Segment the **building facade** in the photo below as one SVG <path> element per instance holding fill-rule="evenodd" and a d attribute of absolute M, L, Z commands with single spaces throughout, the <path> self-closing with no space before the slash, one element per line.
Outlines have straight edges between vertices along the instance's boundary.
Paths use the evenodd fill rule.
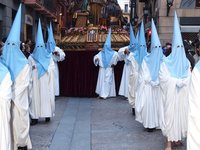
<path fill-rule="evenodd" d="M 37 28 L 37 24 L 40 17 L 41 20 L 44 39 L 47 40 L 48 32 L 47 33 L 47 28 L 49 24 L 50 20 L 52 22 L 55 34 L 55 37 L 58 41 L 60 37 L 61 30 L 65 25 L 64 20 L 65 22 L 65 20 L 61 18 L 65 15 L 64 10 L 64 3 L 59 2 L 59 0 L 21 0 L 23 1 L 17 0 L 0 0 L 0 37 L 3 38 L 8 36 L 13 21 L 20 3 L 22 3 L 22 16 L 21 37 L 21 41 L 25 41 L 28 39 L 32 39 L 30 40 L 35 41 L 36 34 Z"/>
<path fill-rule="evenodd" d="M 197 32 L 199 32 L 200 26 L 200 0 L 171 0 L 171 4 L 173 5 L 169 5 L 168 0 L 136 0 L 138 1 L 137 6 L 137 13 L 139 17 L 139 21 L 138 24 L 140 23 L 141 19 L 144 19 L 146 32 L 147 32 L 147 34 L 150 29 L 151 23 L 151 18 L 154 18 L 157 28 L 161 42 L 164 44 L 167 42 L 171 42 L 172 38 L 173 30 L 173 23 L 174 11 L 176 10 L 179 20 L 183 39 L 189 40 L 193 41 L 197 36 Z"/>
<path fill-rule="evenodd" d="M 123 17 L 127 19 L 126 20 L 128 21 L 129 24 L 130 20 L 130 0 L 118 0 L 118 2 L 121 8 L 123 13 Z"/>

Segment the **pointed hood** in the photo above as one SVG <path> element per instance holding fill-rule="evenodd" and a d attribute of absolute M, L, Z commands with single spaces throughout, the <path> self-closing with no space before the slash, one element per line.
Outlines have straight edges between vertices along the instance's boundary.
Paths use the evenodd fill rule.
<path fill-rule="evenodd" d="M 21 4 L 20 4 L 14 20 L 9 34 L 5 43 L 8 42 L 13 42 L 21 44 L 18 42 L 20 42 L 20 38 L 21 24 L 21 10 L 22 12 Z"/>
<path fill-rule="evenodd" d="M 52 25 L 50 21 L 50 25 L 48 29 L 48 35 L 47 46 L 47 50 L 50 54 L 51 53 L 54 51 L 56 44 L 55 40 L 54 39 Z"/>
<path fill-rule="evenodd" d="M 2 58 L 5 64 L 8 68 L 10 72 L 12 81 L 16 81 L 15 80 L 18 75 L 22 70 L 28 62 L 28 61 L 20 49 L 20 39 L 21 21 L 21 3 L 19 7 L 13 23 L 9 34 L 7 39 L 4 45 L 3 49 Z"/>
<path fill-rule="evenodd" d="M 104 44 L 103 50 L 101 51 L 102 57 L 102 59 L 104 67 L 105 68 L 109 67 L 109 65 L 114 53 L 114 51 L 111 47 L 111 29 L 109 29 L 109 32 L 107 36 L 106 40 Z"/>
<path fill-rule="evenodd" d="M 139 29 L 136 35 L 136 39 L 137 43 L 139 42 Z"/>
<path fill-rule="evenodd" d="M 189 64 L 188 60 L 187 60 L 184 47 L 181 34 L 180 27 L 177 16 L 176 11 L 174 14 L 174 23 L 172 45 L 172 50 L 171 54 L 167 57 L 166 57 L 164 61 L 166 65 L 169 70 L 170 74 L 174 77 L 179 78 L 183 78 L 187 77 L 188 74 Z"/>
<path fill-rule="evenodd" d="M 139 65 L 142 63 L 143 59 L 147 54 L 147 49 L 145 36 L 144 27 L 143 21 L 142 21 L 139 33 L 139 63 L 138 61 Z"/>
<path fill-rule="evenodd" d="M 5 66 L 4 64 L 3 66 L 3 63 L 1 61 L 0 59 L 0 85 L 1 83 L 5 77 L 8 72 L 8 70 Z"/>
<path fill-rule="evenodd" d="M 45 74 L 48 69 L 49 63 L 50 65 L 51 54 L 49 53 L 48 52 L 45 47 L 42 31 L 40 19 L 39 18 L 38 27 L 36 41 L 35 49 L 34 50 L 32 54 L 32 57 L 36 60 L 37 64 L 38 74 L 38 78 L 39 78 Z"/>
<path fill-rule="evenodd" d="M 135 48 L 137 41 L 136 43 L 136 39 L 134 35 L 133 29 L 131 23 L 130 24 L 130 43 L 128 47 L 131 52 L 134 52 L 136 50 L 136 46 Z"/>
<path fill-rule="evenodd" d="M 137 62 L 139 61 L 139 54 L 138 47 L 138 43 L 134 35 L 133 29 L 131 23 L 130 25 L 130 43 L 128 47 L 131 52 L 133 53 L 134 57 Z"/>
<path fill-rule="evenodd" d="M 39 18 L 38 24 L 38 28 L 36 38 L 36 46 L 37 46 L 40 45 L 38 46 L 44 45 L 44 42 L 42 30 L 41 23 L 40 19 Z"/>
<path fill-rule="evenodd" d="M 158 35 L 153 19 L 152 20 L 151 27 L 152 32 L 151 37 L 151 53 L 150 53 L 144 57 L 144 59 L 149 69 L 151 75 L 151 79 L 154 81 L 156 81 L 158 79 L 159 75 L 160 66 L 163 55 L 162 48 Z"/>

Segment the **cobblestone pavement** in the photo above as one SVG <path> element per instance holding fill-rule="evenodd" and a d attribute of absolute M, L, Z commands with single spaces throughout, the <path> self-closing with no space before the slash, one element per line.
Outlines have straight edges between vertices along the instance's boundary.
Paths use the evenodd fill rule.
<path fill-rule="evenodd" d="M 102 100 L 94 98 L 69 98 L 59 97 L 56 101 L 56 116 L 52 118 L 50 123 L 45 123 L 44 119 L 41 119 L 37 125 L 31 127 L 30 134 L 33 146 L 33 150 L 164 150 L 165 146 L 165 139 L 162 135 L 161 131 L 157 130 L 154 132 L 146 132 L 142 125 L 136 121 L 131 113 L 131 110 L 128 102 L 121 97 L 111 98 L 106 100 Z M 186 150 L 184 141 L 184 147 L 175 148 L 174 150 Z"/>

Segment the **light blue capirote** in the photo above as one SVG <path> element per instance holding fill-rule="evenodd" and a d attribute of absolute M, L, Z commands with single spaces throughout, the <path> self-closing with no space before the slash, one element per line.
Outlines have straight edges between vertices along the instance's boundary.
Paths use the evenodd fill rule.
<path fill-rule="evenodd" d="M 134 35 L 133 29 L 131 23 L 130 25 L 130 43 L 128 47 L 131 52 L 132 52 L 134 57 L 137 62 L 139 62 L 139 54 L 138 47 L 138 43 Z"/>
<path fill-rule="evenodd" d="M 137 43 L 139 43 L 139 29 L 136 35 L 136 39 Z"/>
<path fill-rule="evenodd" d="M 137 42 L 135 37 L 134 34 L 133 29 L 131 23 L 130 24 L 130 43 L 128 47 L 131 52 L 134 52 L 136 50 L 136 46 Z"/>
<path fill-rule="evenodd" d="M 183 43 L 181 34 L 180 27 L 177 16 L 176 11 L 174 14 L 174 23 L 173 32 L 172 47 L 172 51 L 170 55 L 164 59 L 164 61 L 167 67 L 168 68 L 171 75 L 172 76 L 176 78 L 186 78 L 188 75 L 189 63 L 187 58 L 186 57 L 185 51 Z"/>
<path fill-rule="evenodd" d="M 153 19 L 152 18 L 151 28 L 152 32 L 151 37 L 151 53 L 147 54 L 144 58 L 144 60 L 146 63 L 150 72 L 151 77 L 152 81 L 156 81 L 158 79 L 159 75 L 160 66 L 162 59 L 163 55 L 162 48 L 158 35 Z"/>
<path fill-rule="evenodd" d="M 48 35 L 47 46 L 47 50 L 50 54 L 51 53 L 55 50 L 56 43 L 54 39 L 52 25 L 50 21 L 50 25 L 48 29 Z"/>
<path fill-rule="evenodd" d="M 101 50 L 102 60 L 104 67 L 105 68 L 109 67 L 109 65 L 111 61 L 114 54 L 114 51 L 111 47 L 111 29 L 109 29 L 109 32 L 107 36 L 106 40 L 104 44 L 104 46 L 102 52 Z"/>
<path fill-rule="evenodd" d="M 50 63 L 51 55 L 47 50 L 46 50 L 44 41 L 42 31 L 40 19 L 39 18 L 38 27 L 36 41 L 36 43 L 35 48 L 32 54 L 32 56 L 36 62 L 37 64 L 38 78 L 39 78 L 45 74 L 48 69 Z"/>
<path fill-rule="evenodd" d="M 10 72 L 12 81 L 16 81 L 15 80 L 18 75 L 22 70 L 28 62 L 28 61 L 20 49 L 20 38 L 21 20 L 21 4 L 20 4 L 11 29 L 7 39 L 4 45 L 3 50 L 2 56 L 3 62 L 8 68 Z"/>
<path fill-rule="evenodd" d="M 139 36 L 139 64 L 140 66 L 142 62 L 144 57 L 147 55 L 147 49 L 145 35 L 144 29 L 144 25 L 143 20 L 140 27 Z"/>
<path fill-rule="evenodd" d="M 3 64 L 0 59 L 0 85 L 1 83 L 5 77 L 8 72 L 8 70 L 4 64 L 3 66 Z"/>

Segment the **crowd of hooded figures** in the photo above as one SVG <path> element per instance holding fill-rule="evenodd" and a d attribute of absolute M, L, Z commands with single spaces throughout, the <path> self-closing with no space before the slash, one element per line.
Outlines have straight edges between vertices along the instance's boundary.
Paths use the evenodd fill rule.
<path fill-rule="evenodd" d="M 55 96 L 59 96 L 59 88 L 58 69 L 57 62 L 61 61 L 65 59 L 65 53 L 58 47 L 56 45 L 53 35 L 52 27 L 51 22 L 48 31 L 48 39 L 46 45 L 45 45 L 42 33 L 41 23 L 39 19 L 35 47 L 33 53 L 26 57 L 20 49 L 20 39 L 21 17 L 21 3 L 19 8 L 9 34 L 5 42 L 0 49 L 2 50 L 0 58 L 0 150 L 23 150 L 32 149 L 32 146 L 29 134 L 30 124 L 34 125 L 38 123 L 38 119 L 45 118 L 45 122 L 49 122 L 51 117 L 55 116 Z"/>
<path fill-rule="evenodd" d="M 118 94 L 127 98 L 129 103 L 131 106 L 133 115 L 135 115 L 135 119 L 143 125 L 149 133 L 157 129 L 161 129 L 162 133 L 166 138 L 166 150 L 171 150 L 173 146 L 183 146 L 182 140 L 187 137 L 187 150 L 200 150 L 200 101 L 200 61 L 195 65 L 194 70 L 191 66 L 191 62 L 186 55 L 179 24 L 176 12 L 174 14 L 174 21 L 172 43 L 173 44 L 167 43 L 166 46 L 171 46 L 171 53 L 167 52 L 163 55 L 163 51 L 153 19 L 151 25 L 151 43 L 150 48 L 147 52 L 147 48 L 145 38 L 144 26 L 143 21 L 135 37 L 131 24 L 130 27 L 130 45 L 119 49 L 118 53 L 111 48 L 111 30 L 109 30 L 103 49 L 98 54 L 94 56 L 94 62 L 95 66 L 99 66 L 99 71 L 96 88 L 96 92 L 102 100 L 106 98 L 116 96 L 114 76 L 114 67 L 118 61 L 124 61 L 124 65 L 119 92 Z"/>

